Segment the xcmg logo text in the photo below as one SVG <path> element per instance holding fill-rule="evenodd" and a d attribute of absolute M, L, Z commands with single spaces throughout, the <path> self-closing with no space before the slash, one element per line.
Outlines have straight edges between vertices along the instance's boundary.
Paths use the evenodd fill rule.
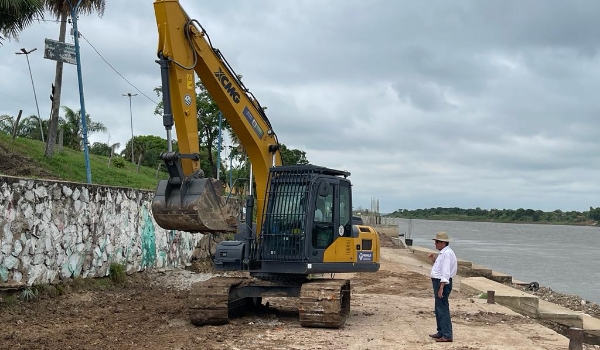
<path fill-rule="evenodd" d="M 236 104 L 240 102 L 240 94 L 233 85 L 229 78 L 222 70 L 220 67 L 219 69 L 216 73 L 215 71 L 214 73 L 218 80 L 226 91 L 231 97 Z"/>

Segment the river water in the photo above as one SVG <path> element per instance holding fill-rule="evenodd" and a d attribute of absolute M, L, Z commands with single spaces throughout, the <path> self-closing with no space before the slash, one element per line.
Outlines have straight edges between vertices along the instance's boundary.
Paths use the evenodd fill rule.
<path fill-rule="evenodd" d="M 536 282 L 557 292 L 578 295 L 592 302 L 600 303 L 600 228 L 558 225 L 509 224 L 454 221 L 418 220 L 413 219 L 411 234 L 413 245 L 435 249 L 432 239 L 437 231 L 447 231 L 451 240 L 450 246 L 455 252 L 458 258 L 472 262 L 512 276 L 516 279 L 527 282 Z M 408 232 L 409 220 L 403 220 L 400 224 L 400 232 Z"/>

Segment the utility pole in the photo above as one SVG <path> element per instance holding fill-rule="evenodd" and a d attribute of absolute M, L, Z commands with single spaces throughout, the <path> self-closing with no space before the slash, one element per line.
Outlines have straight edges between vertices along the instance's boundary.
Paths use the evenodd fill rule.
<path fill-rule="evenodd" d="M 122 95 L 125 96 L 129 98 L 130 119 L 131 127 L 131 137 L 132 135 L 131 142 L 131 157 L 132 163 L 136 164 L 135 163 L 134 152 L 134 138 L 133 127 L 132 114 L 132 110 L 131 97 L 137 96 L 138 94 L 127 93 Z"/>
<path fill-rule="evenodd" d="M 28 57 L 29 54 L 37 50 L 37 48 L 33 48 L 33 49 L 28 51 L 24 48 L 20 48 L 21 52 L 16 52 L 15 54 L 19 55 L 23 55 L 23 53 L 26 57 L 33 89 L 36 106 L 37 112 L 37 116 L 40 126 L 41 138 L 42 142 L 45 142 L 44 137 L 43 127 L 40 113 L 38 103 L 35 87 L 29 60 Z"/>
<path fill-rule="evenodd" d="M 73 32 L 75 45 L 75 49 L 77 69 L 79 92 L 80 98 L 82 129 L 83 138 L 84 154 L 86 169 L 86 179 L 88 184 L 92 184 L 91 167 L 89 159 L 89 151 L 87 133 L 87 127 L 85 103 L 83 86 L 81 64 L 81 59 L 79 41 L 79 34 L 77 22 L 77 13 L 82 0 L 78 0 L 75 6 L 68 0 L 67 2 L 70 8 L 71 17 L 73 24 Z"/>

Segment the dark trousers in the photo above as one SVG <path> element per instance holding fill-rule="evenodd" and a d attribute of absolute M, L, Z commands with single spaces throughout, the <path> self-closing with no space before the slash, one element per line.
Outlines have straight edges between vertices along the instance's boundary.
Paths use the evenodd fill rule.
<path fill-rule="evenodd" d="M 436 279 L 432 278 L 433 289 L 434 293 L 435 303 L 435 312 L 437 327 L 437 333 L 443 337 L 449 339 L 453 338 L 452 330 L 452 326 L 448 299 L 452 289 L 452 279 L 444 286 L 443 290 L 443 294 L 442 298 L 438 298 L 438 293 L 440 285 L 441 284 L 440 279 Z"/>

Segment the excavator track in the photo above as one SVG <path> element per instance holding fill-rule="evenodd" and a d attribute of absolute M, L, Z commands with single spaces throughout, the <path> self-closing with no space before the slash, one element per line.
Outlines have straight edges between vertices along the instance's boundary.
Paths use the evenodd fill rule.
<path fill-rule="evenodd" d="M 247 280 L 247 278 L 229 277 L 214 277 L 206 281 L 194 283 L 191 288 L 188 299 L 189 303 L 190 322 L 196 326 L 213 325 L 220 325 L 227 324 L 229 320 L 229 315 L 242 311 L 247 302 L 242 298 L 238 300 L 230 300 L 230 289 L 238 285 Z"/>
<path fill-rule="evenodd" d="M 351 293 L 350 288 L 350 280 L 339 280 L 317 280 L 308 282 L 302 285 L 299 306 L 299 314 L 301 327 L 309 327 L 338 328 L 342 326 L 349 314 Z"/>

